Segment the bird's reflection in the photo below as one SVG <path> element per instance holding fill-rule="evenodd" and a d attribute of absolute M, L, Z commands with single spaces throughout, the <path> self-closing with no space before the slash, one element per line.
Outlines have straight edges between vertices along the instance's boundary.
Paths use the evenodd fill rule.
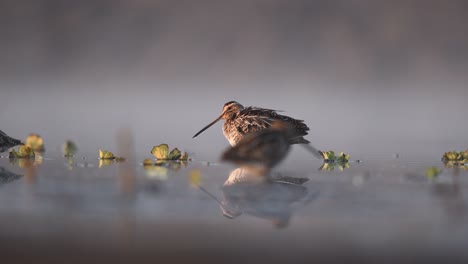
<path fill-rule="evenodd" d="M 242 167 L 232 170 L 223 186 L 223 197 L 220 203 L 220 207 L 225 217 L 232 219 L 244 214 L 253 216 L 271 221 L 275 227 L 282 228 L 288 226 L 294 208 L 294 204 L 302 205 L 306 204 L 316 197 L 317 193 L 310 194 L 308 188 L 301 185 L 309 179 L 283 176 L 269 177 L 259 176 L 252 173 L 248 168 Z"/>
<path fill-rule="evenodd" d="M 22 175 L 16 174 L 10 171 L 9 171 L 2 167 L 0 167 L 0 186 L 14 181 L 19 179 L 24 176 Z"/>

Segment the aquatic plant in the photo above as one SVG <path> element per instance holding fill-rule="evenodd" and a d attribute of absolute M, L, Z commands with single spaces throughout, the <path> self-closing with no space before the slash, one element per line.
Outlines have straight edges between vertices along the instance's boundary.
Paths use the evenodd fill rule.
<path fill-rule="evenodd" d="M 125 158 L 121 157 L 116 157 L 112 152 L 104 150 L 99 149 L 99 159 L 102 160 L 115 160 L 119 162 L 125 161 Z"/>
<path fill-rule="evenodd" d="M 335 167 L 339 169 L 340 171 L 344 171 L 344 169 L 350 168 L 349 162 L 339 163 L 341 162 L 323 162 L 323 163 L 319 169 L 321 171 L 332 171 L 336 168 Z"/>
<path fill-rule="evenodd" d="M 73 157 L 76 153 L 78 149 L 76 145 L 73 141 L 69 140 L 67 140 L 64 144 L 62 150 L 65 158 L 66 157 Z"/>
<path fill-rule="evenodd" d="M 468 150 L 464 150 L 466 151 L 453 151 L 445 152 L 442 157 L 441 160 L 446 168 L 455 168 L 459 169 L 459 168 L 467 170 L 468 168 Z"/>
<path fill-rule="evenodd" d="M 152 148 L 151 153 L 152 154 L 159 160 L 189 160 L 188 154 L 186 152 L 182 155 L 181 151 L 177 148 L 172 149 L 169 153 L 169 146 L 166 144 L 161 144 Z"/>
<path fill-rule="evenodd" d="M 116 158 L 112 152 L 99 149 L 99 159 L 114 159 Z"/>
<path fill-rule="evenodd" d="M 9 153 L 9 158 L 12 159 L 35 158 L 35 153 L 33 149 L 26 145 L 22 145 L 18 146 L 17 152 L 15 149 L 11 149 Z"/>
<path fill-rule="evenodd" d="M 345 163 L 349 162 L 350 155 L 342 152 L 337 156 L 336 157 L 334 151 L 326 151 L 328 152 L 319 151 L 319 153 L 322 157 L 326 163 Z"/>
<path fill-rule="evenodd" d="M 449 162 L 456 163 L 462 165 L 466 163 L 468 163 L 468 150 L 464 150 L 466 151 L 453 151 L 445 152 L 441 158 L 442 162 L 446 163 Z"/>
<path fill-rule="evenodd" d="M 31 148 L 33 151 L 38 152 L 45 152 L 44 142 L 42 137 L 39 135 L 35 133 L 31 133 L 31 135 L 30 133 L 26 139 L 25 144 L 25 145 Z"/>
<path fill-rule="evenodd" d="M 333 171 L 336 166 L 341 172 L 345 169 L 350 167 L 349 162 L 350 155 L 342 152 L 338 153 L 340 154 L 336 156 L 334 151 L 318 151 L 321 156 L 323 159 L 323 163 L 319 170 L 324 171 Z"/>

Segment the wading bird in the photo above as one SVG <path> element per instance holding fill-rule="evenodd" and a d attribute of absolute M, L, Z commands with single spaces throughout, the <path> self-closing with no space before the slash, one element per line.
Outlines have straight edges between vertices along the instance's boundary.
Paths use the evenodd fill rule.
<path fill-rule="evenodd" d="M 18 145 L 22 145 L 23 143 L 19 140 L 13 138 L 9 136 L 2 131 L 0 129 L 0 153 L 3 152 L 7 151 L 9 149 Z"/>
<path fill-rule="evenodd" d="M 235 146 L 245 135 L 270 127 L 274 121 L 280 121 L 284 122 L 290 126 L 292 130 L 288 134 L 287 141 L 291 144 L 309 144 L 310 142 L 302 137 L 308 134 L 309 128 L 303 121 L 279 114 L 274 110 L 255 107 L 245 107 L 237 102 L 231 101 L 224 105 L 221 115 L 212 122 L 206 126 L 193 136 L 193 139 L 220 120 L 224 119 L 223 131 L 224 135 L 229 142 L 231 146 Z"/>

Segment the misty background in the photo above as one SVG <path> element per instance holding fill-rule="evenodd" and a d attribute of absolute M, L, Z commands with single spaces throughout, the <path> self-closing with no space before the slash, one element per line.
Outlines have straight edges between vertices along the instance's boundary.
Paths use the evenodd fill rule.
<path fill-rule="evenodd" d="M 363 153 L 433 153 L 437 156 L 450 149 L 462 150 L 468 147 L 467 102 L 468 64 L 467 1 L 415 0 L 411 1 L 329 0 L 310 1 L 266 0 L 217 1 L 161 0 L 82 1 L 60 0 L 25 1 L 1 0 L 0 5 L 0 129 L 15 137 L 24 138 L 32 131 L 44 136 L 47 150 L 56 151 L 67 138 L 74 140 L 82 152 L 94 153 L 99 148 L 116 150 L 116 132 L 123 128 L 131 128 L 138 154 L 148 155 L 153 145 L 164 143 L 196 153 L 198 158 L 216 160 L 219 154 L 228 144 L 221 132 L 221 122 L 192 140 L 196 132 L 219 115 L 224 103 L 235 99 L 242 104 L 284 110 L 286 115 L 305 120 L 311 129 L 308 139 L 319 149 Z M 305 150 L 299 149 L 292 155 L 303 155 Z"/>

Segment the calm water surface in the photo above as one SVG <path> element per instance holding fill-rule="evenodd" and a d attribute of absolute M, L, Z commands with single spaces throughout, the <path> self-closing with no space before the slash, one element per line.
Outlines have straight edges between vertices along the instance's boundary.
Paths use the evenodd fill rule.
<path fill-rule="evenodd" d="M 342 259 L 360 261 L 396 260 L 402 262 L 415 260 L 467 260 L 468 231 L 467 212 L 468 171 L 461 169 L 446 169 L 438 158 L 411 160 L 402 158 L 366 159 L 359 163 L 353 162 L 342 171 L 336 166 L 333 171 L 321 170 L 322 162 L 312 159 L 287 160 L 273 172 L 273 180 L 265 181 L 246 175 L 242 169 L 227 164 L 211 163 L 194 160 L 185 164 L 168 164 L 147 169 L 138 161 L 128 161 L 121 163 L 100 164 L 95 155 L 79 156 L 73 159 L 65 159 L 59 155 L 47 154 L 33 162 L 13 162 L 5 158 L 0 158 L 0 242 L 6 259 L 46 261 L 51 256 L 61 259 L 83 261 L 99 258 L 116 261 L 134 260 L 151 261 L 161 258 L 177 261 L 188 259 L 194 260 L 217 261 L 218 257 L 227 257 L 234 261 L 258 259 L 283 261 L 288 260 L 307 261 L 324 259 L 338 262 Z M 427 178 L 424 171 L 432 165 L 443 169 L 437 178 Z"/>

